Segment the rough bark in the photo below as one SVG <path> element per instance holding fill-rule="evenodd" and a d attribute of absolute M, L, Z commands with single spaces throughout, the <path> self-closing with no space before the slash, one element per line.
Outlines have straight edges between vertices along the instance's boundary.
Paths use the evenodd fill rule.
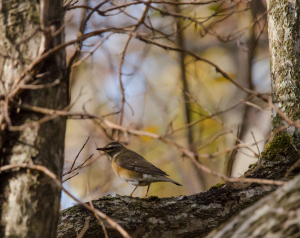
<path fill-rule="evenodd" d="M 63 12 L 62 1 L 58 0 L 47 1 L 27 0 L 22 1 L 12 0 L 10 1 L 0 1 L 0 72 L 1 76 L 0 93 L 3 99 L 9 94 L 23 71 L 41 54 L 51 48 L 62 43 L 64 38 L 63 31 L 55 36 L 51 35 L 62 26 L 63 20 Z M 0 237 L 55 237 L 60 201 L 60 190 L 50 178 L 41 172 L 29 171 L 22 169 L 16 169 L 10 172 L 1 174 L 0 179 L 1 218 Z M 0 141 L 1 151 L 1 165 L 21 163 L 31 163 L 43 165 L 60 177 L 62 172 L 64 154 L 65 118 L 58 118 L 39 125 L 33 125 L 21 131 L 10 131 L 11 127 L 4 119 L 4 101 L 0 101 L 1 105 L 0 110 L 1 137 Z M 54 109 L 62 109 L 67 106 L 68 101 L 67 78 L 65 67 L 65 52 L 60 52 L 42 62 L 23 78 L 23 82 L 29 84 L 34 81 L 39 84 L 45 84 L 60 80 L 58 85 L 37 90 L 20 90 L 11 100 L 21 103 L 25 103 L 30 105 Z M 41 119 L 43 115 L 16 109 L 9 103 L 8 114 L 13 127 Z M 35 76 L 39 74 L 39 79 Z"/>
<path fill-rule="evenodd" d="M 93 202 L 94 206 L 112 217 L 134 237 L 204 237 L 207 233 L 221 224 L 237 213 L 264 196 L 270 193 L 275 188 L 268 186 L 264 187 L 258 186 L 251 186 L 246 189 L 238 190 L 228 187 L 224 187 L 217 189 L 213 189 L 206 192 L 186 197 L 182 196 L 174 198 L 169 198 L 159 199 L 155 197 L 148 199 L 131 198 L 124 196 L 112 198 L 108 196 Z M 92 214 L 84 210 L 79 206 L 75 206 L 62 212 L 60 224 L 58 227 L 58 237 L 62 238 L 76 237 L 81 230 L 86 219 L 90 219 L 90 226 L 84 237 L 99 237 L 103 236 L 102 228 L 95 219 Z M 106 224 L 109 237 L 121 237 L 121 235 Z"/>
<path fill-rule="evenodd" d="M 215 231 L 208 235 L 207 238 L 248 238 L 263 237 L 282 238 L 280 237 L 289 238 L 296 238 L 300 237 L 300 176 L 297 176 L 296 178 L 281 188 L 280 188 L 270 195 L 262 199 L 250 207 L 246 209 L 224 226 L 219 231 Z"/>
<path fill-rule="evenodd" d="M 264 188 L 259 186 L 251 186 L 244 190 L 237 190 L 222 186 L 222 188 L 216 189 L 212 189 L 206 192 L 190 196 L 183 196 L 168 198 L 151 197 L 147 199 L 134 198 L 126 196 L 121 196 L 113 197 L 107 196 L 93 202 L 94 207 L 104 212 L 120 224 L 133 237 L 159 237 L 163 238 L 168 237 L 204 237 L 207 233 L 238 212 L 265 195 L 269 194 L 274 188 L 269 186 Z M 58 228 L 58 238 L 75 238 L 81 230 L 86 219 L 90 219 L 90 227 L 86 232 L 84 238 L 103 237 L 103 232 L 101 227 L 93 214 L 85 210 L 80 206 L 75 206 L 61 212 L 61 219 Z M 109 237 L 123 237 L 116 231 L 105 224 Z"/>
<path fill-rule="evenodd" d="M 299 103 L 300 95 L 299 86 L 300 44 L 300 10 L 298 1 L 269 0 L 267 1 L 268 9 L 268 25 L 269 47 L 271 58 L 271 74 L 272 96 L 273 102 L 292 120 L 300 120 Z M 287 123 L 279 115 L 274 112 L 275 115 L 272 121 L 272 128 L 275 129 Z M 299 130 L 293 126 L 290 126 L 286 132 L 291 135 L 299 138 Z"/>

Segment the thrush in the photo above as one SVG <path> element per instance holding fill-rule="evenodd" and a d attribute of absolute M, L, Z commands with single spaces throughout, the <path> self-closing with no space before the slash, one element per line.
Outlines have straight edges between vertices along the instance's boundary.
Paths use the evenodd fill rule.
<path fill-rule="evenodd" d="M 182 185 L 171 179 L 165 176 L 169 176 L 167 173 L 156 167 L 141 156 L 137 153 L 133 151 L 128 149 L 121 144 L 117 142 L 112 142 L 101 148 L 97 148 L 97 150 L 104 151 L 108 156 L 115 174 L 119 177 L 124 181 L 132 185 L 136 186 L 130 195 L 131 197 L 136 189 L 140 186 L 148 186 L 146 194 L 146 198 L 148 195 L 148 193 L 151 183 L 160 182 L 170 182 L 179 186 L 183 186 Z"/>

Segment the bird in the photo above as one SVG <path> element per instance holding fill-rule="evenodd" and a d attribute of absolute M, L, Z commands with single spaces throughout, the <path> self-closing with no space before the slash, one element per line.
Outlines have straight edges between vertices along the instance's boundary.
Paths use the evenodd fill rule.
<path fill-rule="evenodd" d="M 119 177 L 124 181 L 132 185 L 136 186 L 130 195 L 131 197 L 135 191 L 139 186 L 148 186 L 145 198 L 148 197 L 148 193 L 151 183 L 160 182 L 170 182 L 178 186 L 182 186 L 183 185 L 165 176 L 169 176 L 168 174 L 155 166 L 142 157 L 141 155 L 133 151 L 128 149 L 120 143 L 116 142 L 112 142 L 101 148 L 96 149 L 105 152 L 108 156 L 115 174 Z"/>

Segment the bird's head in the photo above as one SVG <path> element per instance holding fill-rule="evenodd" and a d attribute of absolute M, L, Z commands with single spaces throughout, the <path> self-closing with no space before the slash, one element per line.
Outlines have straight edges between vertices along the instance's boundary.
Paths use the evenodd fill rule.
<path fill-rule="evenodd" d="M 103 151 L 108 155 L 110 160 L 111 160 L 117 155 L 121 152 L 127 149 L 121 144 L 117 142 L 112 142 L 108 144 L 105 147 L 101 148 L 97 148 L 97 150 Z"/>

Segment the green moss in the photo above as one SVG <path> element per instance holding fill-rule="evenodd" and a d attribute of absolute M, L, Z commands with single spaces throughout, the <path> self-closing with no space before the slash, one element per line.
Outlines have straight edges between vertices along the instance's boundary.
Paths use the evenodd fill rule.
<path fill-rule="evenodd" d="M 263 153 L 262 151 L 262 156 L 263 160 L 269 161 L 273 161 L 280 160 L 286 155 L 291 153 L 291 151 L 294 151 L 292 144 L 293 139 L 291 138 L 293 137 L 284 132 L 281 133 L 276 135 L 273 140 L 268 142 L 265 147 L 265 151 Z"/>
<path fill-rule="evenodd" d="M 275 118 L 274 116 L 271 122 L 272 128 L 273 129 L 277 128 L 281 126 L 283 126 L 283 120 L 281 116 L 277 114 L 276 114 Z"/>
<path fill-rule="evenodd" d="M 293 117 L 292 115 L 292 120 L 295 121 L 300 119 L 300 112 L 295 112 L 297 113 L 294 113 Z"/>
<path fill-rule="evenodd" d="M 111 196 L 113 195 L 109 194 L 106 196 L 102 197 L 102 200 L 109 200 L 113 197 Z"/>
<path fill-rule="evenodd" d="M 224 185 L 226 184 L 224 183 L 217 183 L 217 184 L 213 186 L 208 190 L 217 189 L 223 186 Z"/>
<path fill-rule="evenodd" d="M 256 166 L 258 164 L 255 163 L 253 164 L 251 164 L 247 167 L 250 169 Z"/>
<path fill-rule="evenodd" d="M 63 215 L 68 214 L 74 215 L 78 213 L 78 208 L 77 210 L 78 206 L 74 205 L 76 206 L 73 206 L 61 211 L 62 216 Z"/>

